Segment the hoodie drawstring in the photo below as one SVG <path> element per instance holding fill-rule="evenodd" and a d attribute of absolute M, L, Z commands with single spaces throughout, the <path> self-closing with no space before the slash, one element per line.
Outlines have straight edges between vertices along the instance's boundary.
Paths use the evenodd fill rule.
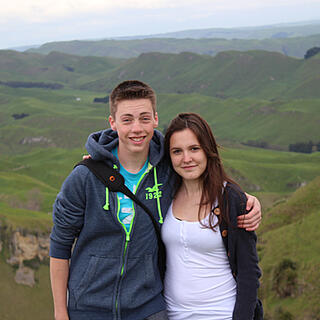
<path fill-rule="evenodd" d="M 163 218 L 161 210 L 160 198 L 160 194 L 158 194 L 162 191 L 159 192 L 157 177 L 156 167 L 154 167 L 154 178 L 156 190 L 157 198 L 156 196 L 157 204 L 159 219 L 159 223 L 162 224 L 163 224 Z"/>
<path fill-rule="evenodd" d="M 104 206 L 103 207 L 104 210 L 108 211 L 109 209 L 109 190 L 106 186 L 106 201 Z"/>

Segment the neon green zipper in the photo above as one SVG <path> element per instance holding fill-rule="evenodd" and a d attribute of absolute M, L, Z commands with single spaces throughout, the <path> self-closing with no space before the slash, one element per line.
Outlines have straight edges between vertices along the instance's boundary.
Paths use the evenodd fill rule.
<path fill-rule="evenodd" d="M 123 275 L 125 264 L 125 258 L 127 250 L 128 243 L 130 240 L 130 235 L 132 230 L 134 218 L 135 218 L 135 214 L 134 201 L 132 201 L 133 215 L 132 219 L 130 223 L 129 231 L 127 231 L 127 229 L 119 217 L 120 207 L 120 201 L 117 193 L 117 207 L 118 205 L 117 212 L 117 219 L 124 229 L 126 234 L 126 239 L 125 246 L 123 254 L 121 271 L 120 273 L 120 277 L 124 276 Z M 134 191 L 137 191 L 140 183 L 146 174 L 152 169 L 152 166 L 149 162 L 147 170 L 144 173 L 140 178 L 137 184 L 136 190 Z M 118 291 L 117 289 L 116 304 L 116 312 L 118 312 Z"/>

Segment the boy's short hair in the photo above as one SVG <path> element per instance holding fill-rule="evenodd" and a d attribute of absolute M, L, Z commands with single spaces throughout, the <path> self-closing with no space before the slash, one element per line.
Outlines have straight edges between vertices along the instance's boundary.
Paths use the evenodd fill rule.
<path fill-rule="evenodd" d="M 138 80 L 127 80 L 117 85 L 112 91 L 109 97 L 110 115 L 115 119 L 115 114 L 117 110 L 117 105 L 120 101 L 127 100 L 145 99 L 149 99 L 152 105 L 153 113 L 156 114 L 156 95 L 154 91 L 150 86 L 143 82 Z"/>

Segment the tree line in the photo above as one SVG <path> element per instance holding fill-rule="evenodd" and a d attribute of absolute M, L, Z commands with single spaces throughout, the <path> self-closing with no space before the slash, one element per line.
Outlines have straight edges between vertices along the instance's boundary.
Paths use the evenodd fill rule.
<path fill-rule="evenodd" d="M 310 140 L 311 141 L 305 142 L 300 142 L 292 144 L 289 145 L 289 151 L 292 152 L 311 153 L 316 151 L 320 151 L 320 142 L 316 143 L 315 143 Z"/>
<path fill-rule="evenodd" d="M 63 89 L 64 87 L 64 85 L 57 83 L 50 83 L 38 82 L 34 82 L 14 81 L 7 81 L 9 82 L 4 81 L 0 81 L 0 85 L 4 85 L 13 88 L 43 88 L 47 89 L 56 90 Z"/>

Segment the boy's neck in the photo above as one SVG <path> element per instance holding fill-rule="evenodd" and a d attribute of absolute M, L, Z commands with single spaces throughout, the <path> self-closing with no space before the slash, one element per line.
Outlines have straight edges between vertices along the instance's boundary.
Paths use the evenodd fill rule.
<path fill-rule="evenodd" d="M 121 164 L 128 172 L 133 173 L 138 173 L 142 168 L 147 160 L 149 150 L 147 150 L 143 152 L 129 153 L 124 152 L 122 151 L 119 145 L 118 151 L 118 155 L 119 161 Z"/>

